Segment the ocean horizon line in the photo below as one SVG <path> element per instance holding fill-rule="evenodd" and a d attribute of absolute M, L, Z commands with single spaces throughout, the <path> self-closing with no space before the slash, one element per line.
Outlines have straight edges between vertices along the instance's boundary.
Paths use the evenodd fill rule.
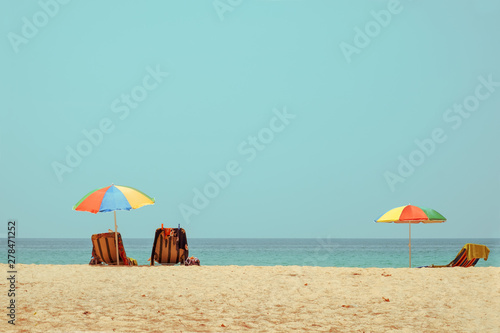
<path fill-rule="evenodd" d="M 393 240 L 397 239 L 404 240 L 408 240 L 408 238 L 402 237 L 337 237 L 190 237 L 187 239 L 229 239 L 233 240 L 242 239 L 248 240 L 253 239 L 280 239 L 285 240 L 298 239 L 302 240 L 315 239 L 335 239 L 358 240 L 364 240 L 362 239 L 371 240 L 378 240 L 389 239 Z M 500 240 L 500 237 L 413 237 L 410 239 L 414 240 L 423 239 L 421 240 L 430 239 L 452 239 L 457 240 L 464 239 L 462 240 L 473 239 L 492 239 Z M 88 239 L 91 237 L 16 237 L 16 239 L 27 239 L 25 240 L 34 239 Z M 127 239 L 148 239 L 152 237 L 127 237 Z M 0 237 L 0 239 L 6 238 L 8 237 Z"/>

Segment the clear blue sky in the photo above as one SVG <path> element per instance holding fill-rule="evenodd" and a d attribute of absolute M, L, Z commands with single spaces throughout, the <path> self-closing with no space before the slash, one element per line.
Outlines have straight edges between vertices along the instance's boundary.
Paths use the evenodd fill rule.
<path fill-rule="evenodd" d="M 378 224 L 372 221 L 391 208 L 410 203 L 435 209 L 448 218 L 446 224 L 414 226 L 412 237 L 500 237 L 500 84 L 499 1 L 426 1 L 283 1 L 231 0 L 194 2 L 176 1 L 40 1 L 1 1 L 0 160 L 0 220 L 19 219 L 18 237 L 86 237 L 113 227 L 113 213 L 92 214 L 71 209 L 90 190 L 114 184 L 136 187 L 156 199 L 156 205 L 117 213 L 119 230 L 124 237 L 152 237 L 156 227 L 182 225 L 191 237 L 408 237 L 408 225 Z M 219 175 L 218 185 L 211 172 Z"/>

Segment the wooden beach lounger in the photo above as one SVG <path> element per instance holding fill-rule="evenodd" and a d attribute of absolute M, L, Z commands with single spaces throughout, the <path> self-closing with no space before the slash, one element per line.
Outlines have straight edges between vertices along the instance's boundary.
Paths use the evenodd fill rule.
<path fill-rule="evenodd" d="M 107 233 L 95 234 L 91 237 L 93 246 L 92 253 L 93 258 L 90 263 L 92 265 L 97 265 L 103 263 L 110 265 L 116 265 L 116 257 L 115 234 L 114 232 L 109 232 Z M 125 251 L 120 233 L 117 234 L 118 240 L 118 245 L 120 260 L 119 265 L 125 265 L 130 266 L 137 265 L 137 261 L 135 259 L 127 257 Z"/>
<path fill-rule="evenodd" d="M 472 267 L 476 265 L 480 258 L 487 260 L 490 251 L 488 247 L 484 245 L 475 244 L 467 243 L 460 251 L 454 259 L 447 265 L 438 265 L 424 266 L 427 267 L 433 267 L 437 268 L 442 267 Z"/>
<path fill-rule="evenodd" d="M 154 265 L 157 262 L 166 265 L 174 265 L 178 263 L 183 264 L 188 257 L 189 254 L 186 233 L 183 228 L 158 228 L 155 234 L 152 251 L 150 265 Z"/>

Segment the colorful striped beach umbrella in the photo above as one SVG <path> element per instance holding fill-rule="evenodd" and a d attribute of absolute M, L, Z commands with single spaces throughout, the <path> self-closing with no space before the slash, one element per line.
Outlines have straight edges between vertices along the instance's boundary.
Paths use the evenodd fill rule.
<path fill-rule="evenodd" d="M 391 223 L 407 223 L 409 226 L 409 266 L 411 269 L 411 224 L 424 223 L 442 223 L 446 221 L 446 218 L 436 211 L 432 209 L 414 206 L 412 205 L 408 205 L 395 208 L 387 212 L 380 217 L 374 222 Z"/>
<path fill-rule="evenodd" d="M 80 200 L 77 204 L 73 206 L 73 210 L 82 211 L 87 211 L 95 214 L 99 212 L 114 212 L 115 232 L 115 236 L 117 256 L 117 265 L 119 265 L 118 244 L 116 214 L 116 210 L 127 210 L 136 209 L 146 205 L 151 205 L 155 203 L 155 199 L 148 196 L 142 192 L 134 188 L 125 186 L 120 186 L 112 184 L 111 186 L 104 187 L 90 192 Z"/>

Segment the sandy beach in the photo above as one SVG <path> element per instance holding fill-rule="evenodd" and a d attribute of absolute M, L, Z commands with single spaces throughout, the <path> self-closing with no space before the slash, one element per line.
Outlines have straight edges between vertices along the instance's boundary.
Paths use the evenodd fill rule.
<path fill-rule="evenodd" d="M 293 330 L 317 332 L 498 332 L 500 328 L 500 267 L 423 269 L 391 268 L 361 268 L 281 266 L 267 267 L 250 266 L 152 267 L 93 267 L 86 265 L 17 265 L 16 326 L 7 323 L 8 317 L 4 314 L 0 327 L 0 331 L 13 332 L 66 332 L 71 331 L 130 332 L 288 332 Z M 8 282 L 4 279 L 1 284 L 4 313 L 10 300 L 7 296 Z M 8 272 L 7 265 L 1 264 L 2 269 Z"/>

